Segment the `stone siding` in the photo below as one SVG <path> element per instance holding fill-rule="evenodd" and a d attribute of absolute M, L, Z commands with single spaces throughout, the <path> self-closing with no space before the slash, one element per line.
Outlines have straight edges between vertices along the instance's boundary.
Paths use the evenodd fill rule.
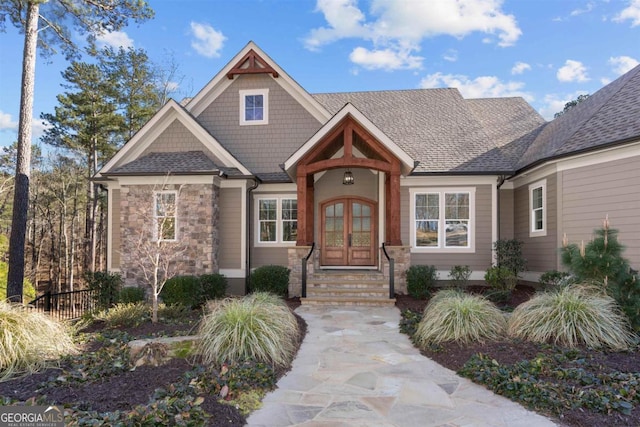
<path fill-rule="evenodd" d="M 164 254 L 171 262 L 170 275 L 198 275 L 218 272 L 219 223 L 219 188 L 211 184 L 209 185 L 165 185 L 163 190 L 178 190 L 177 222 L 178 233 L 176 242 L 162 242 L 160 250 L 150 249 Z M 150 252 L 149 248 L 158 247 L 154 244 L 153 233 L 153 192 L 159 190 L 159 186 L 147 185 L 121 186 L 120 218 L 122 242 L 120 250 L 121 256 L 121 269 L 126 286 L 146 286 L 147 282 L 141 264 L 145 254 Z"/>
<path fill-rule="evenodd" d="M 311 248 L 310 246 L 297 246 L 288 248 L 288 268 L 290 269 L 289 284 L 289 297 L 296 297 L 301 296 L 302 290 L 302 259 L 307 256 Z M 307 278 L 311 277 L 314 273 L 314 262 L 311 260 L 307 260 Z"/>

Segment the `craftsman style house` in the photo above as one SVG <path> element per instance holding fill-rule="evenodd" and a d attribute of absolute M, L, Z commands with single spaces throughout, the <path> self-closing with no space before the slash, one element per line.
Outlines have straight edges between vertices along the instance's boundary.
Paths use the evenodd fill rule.
<path fill-rule="evenodd" d="M 492 243 L 501 238 L 522 239 L 528 266 L 524 279 L 534 281 L 546 270 L 560 269 L 558 251 L 565 233 L 570 241 L 588 240 L 607 213 L 614 228 L 619 229 L 633 267 L 640 268 L 640 65 L 555 120 L 547 122 L 521 98 L 464 99 L 457 89 L 437 89 L 321 94 L 310 94 L 254 43 L 249 43 L 193 98 L 182 104 L 170 100 L 94 177 L 109 193 L 108 269 L 121 272 L 129 285 L 143 280 L 140 264 L 147 242 L 175 242 L 175 249 L 169 254 L 183 275 L 219 272 L 227 276 L 233 293 L 245 292 L 245 280 L 253 268 L 271 263 L 291 268 L 290 295 L 304 295 L 306 303 L 323 300 L 389 302 L 391 275 L 396 292 L 406 292 L 402 273 L 411 264 L 436 265 L 442 280 L 453 265 L 470 265 L 473 279 L 481 279 L 493 260 Z"/>

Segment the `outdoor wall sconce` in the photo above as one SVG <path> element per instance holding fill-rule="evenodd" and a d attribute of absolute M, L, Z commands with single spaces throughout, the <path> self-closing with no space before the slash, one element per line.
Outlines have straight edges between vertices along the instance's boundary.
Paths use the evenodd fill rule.
<path fill-rule="evenodd" d="M 343 185 L 350 185 L 354 184 L 354 177 L 352 173 L 348 168 L 347 171 L 344 172 L 343 181 Z"/>

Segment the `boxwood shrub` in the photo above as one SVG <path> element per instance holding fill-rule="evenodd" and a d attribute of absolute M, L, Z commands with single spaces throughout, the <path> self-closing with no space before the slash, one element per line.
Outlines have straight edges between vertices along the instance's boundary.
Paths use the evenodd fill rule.
<path fill-rule="evenodd" d="M 217 274 L 207 274 L 199 276 L 199 280 L 202 292 L 202 296 L 203 302 L 207 300 L 214 299 L 219 299 L 225 297 L 228 283 L 226 278 L 224 275 L 215 273 Z"/>
<path fill-rule="evenodd" d="M 118 295 L 118 302 L 124 304 L 143 302 L 145 298 L 145 293 L 143 288 L 136 287 L 132 287 L 128 286 L 130 287 L 125 287 L 121 289 Z"/>
<path fill-rule="evenodd" d="M 413 265 L 408 268 L 406 272 L 407 290 L 410 295 L 415 298 L 424 299 L 428 298 L 431 294 L 431 290 L 435 285 L 438 278 L 436 267 L 431 265 Z"/>
<path fill-rule="evenodd" d="M 177 276 L 167 280 L 162 290 L 160 295 L 164 303 L 169 306 L 174 305 L 182 305 L 188 308 L 195 308 L 201 306 L 206 300 L 224 298 L 227 287 L 227 281 L 225 276 L 220 274 L 206 274 L 201 276 Z"/>
<path fill-rule="evenodd" d="M 258 267 L 252 272 L 250 282 L 250 292 L 269 292 L 284 298 L 288 296 L 289 275 L 290 271 L 287 267 L 276 265 L 265 265 L 267 266 Z"/>

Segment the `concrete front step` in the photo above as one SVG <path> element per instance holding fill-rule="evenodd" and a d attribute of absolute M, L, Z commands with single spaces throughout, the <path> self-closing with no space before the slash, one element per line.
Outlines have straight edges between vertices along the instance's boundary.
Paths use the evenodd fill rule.
<path fill-rule="evenodd" d="M 384 298 L 380 297 L 361 297 L 339 296 L 309 296 L 306 298 L 301 298 L 301 305 L 332 305 L 355 306 L 395 306 L 395 299 Z"/>

